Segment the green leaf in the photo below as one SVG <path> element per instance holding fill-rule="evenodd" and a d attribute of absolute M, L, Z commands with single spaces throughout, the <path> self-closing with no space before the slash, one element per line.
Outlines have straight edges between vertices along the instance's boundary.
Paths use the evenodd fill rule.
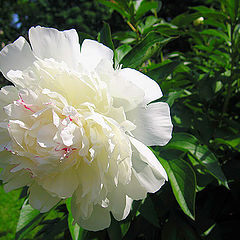
<path fill-rule="evenodd" d="M 108 234 L 110 240 L 120 240 L 122 239 L 122 235 L 121 228 L 119 222 L 115 220 L 113 216 L 111 216 L 111 224 L 107 230 Z"/>
<path fill-rule="evenodd" d="M 102 43 L 106 46 L 112 49 L 113 50 L 114 50 L 114 46 L 112 40 L 110 27 L 108 23 L 104 22 L 103 28 L 101 30 L 98 35 L 98 41 Z"/>
<path fill-rule="evenodd" d="M 240 135 L 236 136 L 232 136 L 231 138 L 225 139 L 221 138 L 217 138 L 214 140 L 215 142 L 228 145 L 234 149 L 240 152 Z"/>
<path fill-rule="evenodd" d="M 209 150 L 207 146 L 203 145 L 200 144 L 197 139 L 193 135 L 185 133 L 175 133 L 171 141 L 163 148 L 166 149 L 177 149 L 182 151 L 191 153 L 195 158 L 201 166 L 203 166 L 206 172 L 207 172 L 216 178 L 219 182 L 221 184 L 228 188 L 228 185 L 227 180 L 224 174 L 218 161 L 213 153 Z"/>
<path fill-rule="evenodd" d="M 157 9 L 158 7 L 158 2 L 151 2 L 144 0 L 140 3 L 140 4 L 136 12 L 135 19 L 136 17 L 136 20 L 140 19 L 145 13 L 153 9 Z"/>
<path fill-rule="evenodd" d="M 122 222 L 120 226 L 121 228 L 122 236 L 124 237 L 127 233 L 130 227 L 131 223 L 130 221 L 125 221 L 127 222 L 123 221 L 123 224 Z"/>
<path fill-rule="evenodd" d="M 198 6 L 194 7 L 190 7 L 190 9 L 193 9 L 199 12 L 200 14 L 201 12 L 201 16 L 207 18 L 215 19 L 217 21 L 222 20 L 226 20 L 227 18 L 227 16 L 222 12 L 216 10 L 212 8 L 209 8 L 205 6 Z"/>
<path fill-rule="evenodd" d="M 147 75 L 151 78 L 157 81 L 158 80 L 160 79 L 163 80 L 170 74 L 173 73 L 173 72 L 177 66 L 182 62 L 179 61 L 174 61 L 170 62 L 158 67 L 147 72 Z"/>
<path fill-rule="evenodd" d="M 181 27 L 188 25 L 189 25 L 196 19 L 202 16 L 201 15 L 200 13 L 187 14 L 189 13 L 184 13 L 182 14 L 181 14 L 175 17 L 171 22 L 174 26 L 175 25 Z"/>
<path fill-rule="evenodd" d="M 69 198 L 66 200 L 66 204 L 68 211 L 68 225 L 71 236 L 73 240 L 84 240 L 87 233 L 87 231 L 86 231 L 77 224 L 75 224 L 73 225 L 74 220 L 71 212 L 71 198 Z"/>
<path fill-rule="evenodd" d="M 160 227 L 158 220 L 158 216 L 155 209 L 154 205 L 150 197 L 148 196 L 144 201 L 142 205 L 140 207 L 139 211 L 144 218 L 152 224 L 157 227 Z"/>
<path fill-rule="evenodd" d="M 178 216 L 174 214 L 170 214 L 170 216 L 168 220 L 163 226 L 163 228 L 161 234 L 163 240 L 200 240 L 193 228 L 188 222 Z"/>
<path fill-rule="evenodd" d="M 115 10 L 120 13 L 123 17 L 129 18 L 130 17 L 128 13 L 129 12 L 126 12 L 124 8 L 115 1 L 99 0 L 98 1 L 108 7 L 113 9 L 114 10 Z"/>
<path fill-rule="evenodd" d="M 22 206 L 20 213 L 19 219 L 17 225 L 16 234 L 16 238 L 14 239 L 18 240 L 23 239 L 25 235 L 34 229 L 41 221 L 46 215 L 46 212 L 45 214 L 41 214 L 38 210 L 34 209 L 27 203 L 28 201 L 28 199 L 26 199 Z"/>
<path fill-rule="evenodd" d="M 222 39 L 229 44 L 230 44 L 230 40 L 228 36 L 223 32 L 215 29 L 206 29 L 202 31 L 201 34 L 203 34 L 213 36 L 218 37 Z"/>
<path fill-rule="evenodd" d="M 114 56 L 115 67 L 117 67 L 122 59 L 132 48 L 130 45 L 125 44 L 123 45 L 122 45 L 116 49 L 114 53 L 115 53 Z"/>
<path fill-rule="evenodd" d="M 79 37 L 79 41 L 80 45 L 82 44 L 85 39 L 90 39 L 94 40 L 94 37 L 93 37 L 88 34 L 82 32 L 78 32 Z"/>
<path fill-rule="evenodd" d="M 221 0 L 224 4 L 226 8 L 227 12 L 229 15 L 232 21 L 233 22 L 234 22 L 238 19 L 236 19 L 238 15 L 239 7 L 239 0 Z"/>
<path fill-rule="evenodd" d="M 126 55 L 124 57 L 119 64 L 123 64 L 124 67 L 128 67 L 135 68 L 139 66 L 145 61 L 151 57 L 154 53 L 165 45 L 171 40 L 174 38 L 165 38 L 159 34 L 155 32 L 150 32 L 139 44 L 135 45 L 131 51 Z"/>
<path fill-rule="evenodd" d="M 161 163 L 166 171 L 175 197 L 178 203 L 185 214 L 194 220 L 195 216 L 195 206 L 196 186 L 196 178 L 195 174 L 193 170 L 189 164 L 183 160 L 179 159 L 166 160 L 163 158 L 159 156 L 158 158 Z"/>

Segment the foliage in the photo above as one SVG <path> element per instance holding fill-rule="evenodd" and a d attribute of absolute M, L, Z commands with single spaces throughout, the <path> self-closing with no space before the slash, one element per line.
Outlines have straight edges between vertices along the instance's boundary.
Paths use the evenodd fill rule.
<path fill-rule="evenodd" d="M 88 232 L 73 224 L 73 219 L 67 210 L 70 204 L 67 200 L 67 209 L 63 201 L 58 208 L 63 214 L 59 217 L 49 221 L 44 220 L 47 216 L 40 215 L 32 209 L 32 217 L 26 219 L 24 230 L 28 231 L 27 226 L 32 229 L 35 225 L 42 226 L 34 239 L 81 239 L 161 239 L 166 240 L 191 239 L 222 240 L 233 239 L 238 233 L 238 227 L 240 223 L 240 213 L 238 205 L 240 198 L 240 130 L 239 120 L 240 104 L 240 73 L 239 69 L 240 48 L 240 5 L 238 0 L 209 0 L 197 6 L 196 2 L 185 12 L 165 19 L 158 16 L 166 9 L 168 4 L 160 1 L 104 0 L 99 0 L 99 2 L 121 16 L 127 26 L 111 32 L 108 23 L 102 23 L 103 28 L 98 35 L 98 40 L 113 49 L 115 53 L 115 66 L 121 65 L 138 69 L 158 82 L 162 89 L 165 97 L 159 101 L 166 101 L 171 107 L 171 112 L 174 129 L 173 137 L 169 144 L 163 147 L 153 147 L 152 150 L 168 173 L 169 181 L 157 194 L 151 194 L 143 201 L 135 201 L 130 214 L 125 220 L 118 222 L 113 219 L 109 229 L 98 232 Z M 65 22 L 52 24 L 51 19 L 46 21 L 35 16 L 36 21 L 44 25 L 61 28 L 75 27 L 81 21 L 82 13 L 79 13 L 79 18 Z M 25 211 L 29 211 L 30 206 L 25 202 L 21 210 L 18 226 L 23 220 L 20 216 L 26 216 Z M 22 32 L 30 26 L 22 14 L 20 18 Z M 23 227 L 17 227 L 16 239 L 24 239 Z M 46 10 L 55 1 L 38 1 Z M 30 7 L 37 2 L 19 1 L 25 6 Z M 93 29 L 83 30 L 89 34 L 96 31 L 96 25 Z M 86 34 L 82 34 L 77 26 L 81 38 L 86 38 Z M 48 16 L 54 16 L 53 7 Z M 188 46 L 181 51 L 181 45 Z M 50 228 L 54 235 L 49 235 Z M 91 13 L 83 13 L 89 17 Z M 5 17 L 9 22 L 9 14 Z M 58 5 L 62 1 L 56 1 Z"/>

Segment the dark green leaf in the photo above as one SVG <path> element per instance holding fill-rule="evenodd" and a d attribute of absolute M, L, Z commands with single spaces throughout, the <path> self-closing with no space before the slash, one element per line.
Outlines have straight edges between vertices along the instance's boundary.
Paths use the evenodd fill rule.
<path fill-rule="evenodd" d="M 228 36 L 223 32 L 219 31 L 215 29 L 206 29 L 202 31 L 201 34 L 209 35 L 211 36 L 215 36 L 221 38 L 226 42 L 229 44 L 230 44 L 230 40 Z"/>
<path fill-rule="evenodd" d="M 111 216 L 111 224 L 107 230 L 109 238 L 111 239 L 109 240 L 121 240 L 122 238 L 122 234 L 120 224 L 119 222 L 115 220 L 113 216 Z"/>
<path fill-rule="evenodd" d="M 94 40 L 94 38 L 88 34 L 82 32 L 78 32 L 80 45 L 82 44 L 85 39 L 90 39 Z"/>
<path fill-rule="evenodd" d="M 161 234 L 163 240 L 198 240 L 200 239 L 195 232 L 190 224 L 189 224 L 183 219 L 173 214 L 171 214 L 169 218 L 167 223 L 164 224 L 162 232 L 162 236 Z"/>
<path fill-rule="evenodd" d="M 168 63 L 151 70 L 147 72 L 147 75 L 151 78 L 152 78 L 157 81 L 158 80 L 160 79 L 163 80 L 170 74 L 173 73 L 174 69 L 182 62 L 178 61 L 173 61 Z"/>
<path fill-rule="evenodd" d="M 188 163 L 183 160 L 179 159 L 165 160 L 164 158 L 160 157 L 159 156 L 159 160 L 165 169 L 169 178 L 174 195 L 178 203 L 182 209 L 184 213 L 194 220 L 195 216 L 195 205 L 196 185 L 196 179 L 195 174 L 191 167 Z"/>
<path fill-rule="evenodd" d="M 105 21 L 104 24 L 104 25 L 100 32 L 99 31 L 98 37 L 98 41 L 102 43 L 106 46 L 112 49 L 113 50 L 114 50 L 114 46 L 112 41 L 111 32 L 109 24 L 108 25 Z"/>
<path fill-rule="evenodd" d="M 213 153 L 209 150 L 207 146 L 203 145 L 200 144 L 196 138 L 192 135 L 185 133 L 175 133 L 173 137 L 169 144 L 164 148 L 167 149 L 177 149 L 182 151 L 191 153 L 196 159 L 200 165 L 204 167 L 205 171 L 209 173 L 215 177 L 221 184 L 228 188 L 228 184 L 225 176 L 218 161 Z"/>
<path fill-rule="evenodd" d="M 189 13 L 184 13 L 180 15 L 179 15 L 173 19 L 171 23 L 174 25 L 181 27 L 191 24 L 194 20 L 202 16 L 201 15 L 200 13 L 187 14 Z"/>
<path fill-rule="evenodd" d="M 191 7 L 191 9 L 193 9 L 199 12 L 200 14 L 201 12 L 201 16 L 204 17 L 210 18 L 214 19 L 218 21 L 220 20 L 224 20 L 227 19 L 227 16 L 222 12 L 216 10 L 212 8 L 209 8 L 205 6 L 198 6 L 196 7 Z"/>
<path fill-rule="evenodd" d="M 122 45 L 115 50 L 115 56 L 114 54 L 115 60 L 115 66 L 116 66 L 120 63 L 121 59 L 133 48 L 129 45 L 126 44 Z"/>
<path fill-rule="evenodd" d="M 114 10 L 115 10 L 121 14 L 123 16 L 127 18 L 129 18 L 129 16 L 128 12 L 126 12 L 124 8 L 115 1 L 99 0 L 98 1 L 108 7 L 113 9 Z"/>
<path fill-rule="evenodd" d="M 119 64 L 123 64 L 124 67 L 128 67 L 135 68 L 139 66 L 145 61 L 151 57 L 156 51 L 160 49 L 165 45 L 171 40 L 174 38 L 165 38 L 159 34 L 155 32 L 150 32 L 139 44 L 135 45 L 131 51 L 126 55 L 124 57 Z"/>
<path fill-rule="evenodd" d="M 135 19 L 136 17 L 136 21 L 137 20 L 142 17 L 145 13 L 149 11 L 150 10 L 159 8 L 158 7 L 158 2 L 151 2 L 144 0 L 143 0 L 139 6 L 136 12 Z"/>
<path fill-rule="evenodd" d="M 159 227 L 158 217 L 153 203 L 150 197 L 148 196 L 144 201 L 142 205 L 140 207 L 139 211 L 144 218 L 152 224 L 157 227 Z"/>

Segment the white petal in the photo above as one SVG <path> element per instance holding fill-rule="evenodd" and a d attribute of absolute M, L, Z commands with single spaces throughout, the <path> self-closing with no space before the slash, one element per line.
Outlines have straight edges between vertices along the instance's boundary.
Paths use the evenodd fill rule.
<path fill-rule="evenodd" d="M 125 187 L 126 194 L 130 197 L 135 200 L 138 200 L 146 198 L 147 194 L 147 191 L 145 187 L 141 185 L 137 178 L 136 177 L 137 174 L 135 170 L 133 169 L 132 168 L 132 173 L 131 180 Z"/>
<path fill-rule="evenodd" d="M 78 185 L 78 179 L 75 171 L 71 168 L 69 168 L 62 172 L 60 172 L 54 175 L 54 174 L 51 176 L 47 176 L 40 180 L 39 179 L 39 184 L 41 184 L 44 188 L 50 192 L 55 194 L 62 198 L 64 198 L 71 197 L 73 193 L 76 189 Z"/>
<path fill-rule="evenodd" d="M 26 40 L 22 37 L 19 37 L 16 41 L 11 44 L 8 45 L 1 50 L 0 55 L 0 69 L 4 76 L 7 78 L 7 73 L 11 70 L 23 70 L 32 65 L 33 63 L 36 59 L 29 45 Z M 8 78 L 10 81 L 12 80 Z"/>
<path fill-rule="evenodd" d="M 113 104 L 115 108 L 123 107 L 125 111 L 126 112 L 131 110 L 137 107 L 137 105 L 138 105 L 144 101 L 144 97 L 145 95 L 144 90 L 139 87 L 135 84 L 127 79 L 128 78 L 123 77 L 117 73 L 110 81 L 109 83 L 109 87 L 110 93 L 113 98 Z"/>
<path fill-rule="evenodd" d="M 118 187 L 115 191 L 108 194 L 109 200 L 111 205 L 110 206 L 111 211 L 115 219 L 119 221 L 125 219 L 128 215 L 130 211 L 132 202 L 132 199 L 130 198 L 122 191 L 124 189 L 118 189 L 122 187 Z"/>
<path fill-rule="evenodd" d="M 75 29 L 70 29 L 72 30 L 59 31 L 56 29 L 37 26 L 38 27 L 32 27 L 29 31 L 29 37 L 31 45 L 33 49 L 34 54 L 38 57 L 42 59 L 48 58 L 52 58 L 59 62 L 63 62 L 67 63 L 69 67 L 75 69 L 78 63 L 80 54 L 80 48 L 78 35 Z"/>
<path fill-rule="evenodd" d="M 64 145 L 69 146 L 71 146 L 73 144 L 74 132 L 77 126 L 75 124 L 71 123 L 70 123 L 61 131 L 60 135 L 62 139 Z"/>
<path fill-rule="evenodd" d="M 31 185 L 29 189 L 30 190 L 29 201 L 30 205 L 34 208 L 40 211 L 41 213 L 46 212 L 48 211 L 58 203 L 61 199 L 57 197 L 54 197 L 51 195 L 44 189 L 36 183 L 35 183 Z"/>
<path fill-rule="evenodd" d="M 101 60 L 106 59 L 112 62 L 113 58 L 113 52 L 111 49 L 96 41 L 88 39 L 87 39 L 83 41 L 81 48 L 81 60 L 80 60 L 83 65 L 89 68 L 89 70 L 94 69 L 98 64 Z"/>
<path fill-rule="evenodd" d="M 143 90 L 145 94 L 144 99 L 144 104 L 147 104 L 153 101 L 162 97 L 162 93 L 160 88 L 158 84 L 153 80 L 147 76 L 140 72 L 136 70 L 128 68 L 123 68 L 125 69 L 120 69 L 118 74 L 124 79 L 134 84 L 138 87 Z"/>
<path fill-rule="evenodd" d="M 93 210 L 91 215 L 88 219 L 84 220 L 81 218 L 75 219 L 76 222 L 83 228 L 89 231 L 97 231 L 102 230 L 109 227 L 111 222 L 111 219 L 109 211 L 105 208 L 104 208 L 97 204 L 98 205 L 94 205 Z M 75 211 L 75 209 L 72 209 L 72 211 Z"/>
<path fill-rule="evenodd" d="M 159 190 L 160 188 L 165 182 L 168 178 L 166 172 L 158 160 L 149 148 L 147 147 L 142 143 L 135 139 L 131 137 L 129 137 L 130 140 L 133 146 L 134 146 L 133 151 L 133 168 L 135 171 L 135 175 L 139 183 L 149 192 L 153 193 Z"/>
<path fill-rule="evenodd" d="M 171 138 L 172 134 L 172 129 L 173 127 L 171 122 L 170 111 L 168 104 L 160 102 L 150 104 L 146 107 L 140 106 L 133 110 L 127 113 L 127 119 L 131 121 L 132 123 L 136 125 L 136 129 L 132 131 L 133 136 L 143 143 L 148 146 L 152 146 L 159 145 L 161 146 L 166 145 Z"/>
<path fill-rule="evenodd" d="M 42 147 L 47 148 L 55 146 L 56 144 L 53 139 L 56 133 L 57 129 L 54 124 L 49 124 L 40 128 L 38 132 L 37 139 L 38 144 Z"/>
<path fill-rule="evenodd" d="M 4 172 L 2 176 L 1 176 L 4 182 L 7 182 L 4 186 L 4 190 L 7 192 L 9 192 L 16 189 L 20 188 L 27 185 L 32 182 L 31 174 L 25 171 L 21 171 L 14 173 L 11 172 L 11 169 L 9 172 L 6 167 L 6 169 L 4 169 L 5 173 L 4 175 Z M 5 181 L 6 177 L 8 178 L 7 181 L 6 180 Z M 6 174 L 7 176 L 3 176 Z"/>

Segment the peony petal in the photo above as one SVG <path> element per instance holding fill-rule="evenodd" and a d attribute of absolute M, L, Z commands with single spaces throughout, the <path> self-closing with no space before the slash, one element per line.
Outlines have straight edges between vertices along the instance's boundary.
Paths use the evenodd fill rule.
<path fill-rule="evenodd" d="M 69 67 L 76 68 L 79 60 L 80 52 L 80 48 L 78 35 L 75 29 L 70 29 L 72 30 L 59 31 L 56 29 L 37 26 L 38 27 L 32 27 L 29 31 L 29 37 L 31 45 L 33 49 L 34 54 L 38 57 L 42 59 L 48 58 L 52 58 L 59 62 L 63 62 L 67 63 Z"/>
<path fill-rule="evenodd" d="M 104 208 L 97 204 L 93 206 L 92 214 L 91 215 L 88 219 L 84 220 L 81 218 L 74 219 L 79 225 L 80 226 L 86 230 L 91 231 L 97 231 L 102 230 L 109 227 L 111 222 L 111 220 L 110 213 L 108 209 Z M 76 208 L 72 208 L 72 212 L 73 216 L 77 215 L 73 212 L 76 211 Z"/>
<path fill-rule="evenodd" d="M 146 104 L 150 103 L 150 102 L 160 98 L 162 97 L 162 93 L 160 88 L 158 84 L 153 80 L 147 76 L 140 72 L 134 69 L 126 68 L 119 70 L 118 75 L 122 78 L 134 84 L 138 87 L 143 90 L 145 94 L 143 103 Z"/>
<path fill-rule="evenodd" d="M 113 52 L 111 49 L 96 41 L 88 39 L 87 39 L 83 41 L 81 48 L 81 56 L 80 60 L 82 64 L 88 68 L 90 70 L 91 70 L 97 67 L 98 63 L 102 60 L 106 59 L 109 60 L 113 65 Z"/>
<path fill-rule="evenodd" d="M 40 146 L 44 148 L 48 148 L 56 146 L 56 144 L 53 139 L 56 133 L 57 129 L 54 124 L 50 123 L 52 124 L 45 125 L 39 129 L 37 137 L 37 141 Z"/>
<path fill-rule="evenodd" d="M 33 208 L 38 209 L 41 213 L 46 212 L 48 211 L 58 203 L 61 199 L 57 197 L 54 197 L 51 195 L 44 189 L 36 183 L 35 183 L 31 185 L 29 189 L 30 190 L 29 201 L 30 204 Z"/>
<path fill-rule="evenodd" d="M 4 76 L 11 81 L 11 80 L 8 76 L 7 78 L 7 73 L 11 70 L 19 70 L 21 71 L 31 66 L 36 59 L 28 43 L 23 37 L 19 37 L 14 43 L 8 45 L 1 50 L 0 55 L 0 69 Z"/>
<path fill-rule="evenodd" d="M 170 111 L 168 104 L 160 102 L 150 104 L 146 107 L 140 106 L 133 110 L 127 113 L 127 118 L 136 125 L 136 129 L 132 131 L 133 136 L 143 143 L 148 146 L 161 145 L 159 146 L 166 145 L 171 138 L 172 130 L 173 126 L 171 122 Z"/>
<path fill-rule="evenodd" d="M 137 174 L 135 170 L 133 168 L 132 170 L 131 181 L 125 187 L 125 191 L 127 195 L 131 198 L 135 200 L 138 200 L 146 198 L 147 194 L 147 191 L 145 187 L 141 185 L 136 176 Z"/>
<path fill-rule="evenodd" d="M 45 176 L 43 179 L 39 180 L 39 184 L 45 189 L 50 192 L 55 194 L 62 198 L 64 198 L 71 197 L 73 193 L 76 189 L 78 186 L 78 181 L 76 173 L 74 169 L 70 168 L 62 172 L 57 173 L 50 176 Z"/>
<path fill-rule="evenodd" d="M 130 211 L 132 202 L 132 199 L 127 196 L 126 193 L 122 192 L 125 190 L 123 188 L 119 186 L 115 191 L 108 194 L 108 197 L 111 205 L 110 206 L 111 211 L 113 215 L 116 220 L 120 221 L 126 218 L 128 215 Z"/>
<path fill-rule="evenodd" d="M 4 189 L 6 192 L 10 192 L 11 191 L 25 186 L 32 182 L 32 179 L 30 173 L 21 171 L 22 172 L 19 172 L 13 173 L 13 177 L 4 185 Z"/>
<path fill-rule="evenodd" d="M 137 86 L 126 78 L 118 74 L 114 77 L 113 77 L 109 83 L 109 89 L 110 93 L 113 98 L 113 104 L 115 108 L 123 107 L 125 111 L 126 112 L 131 110 L 135 108 L 141 103 L 144 101 L 144 97 L 145 95 L 144 90 Z"/>
<path fill-rule="evenodd" d="M 160 188 L 165 182 L 168 178 L 166 172 L 158 160 L 149 148 L 147 147 L 142 143 L 135 139 L 131 137 L 129 137 L 130 140 L 133 146 L 134 146 L 133 151 L 133 168 L 135 171 L 135 175 L 138 181 L 147 191 L 148 192 L 153 193 L 159 190 Z"/>

